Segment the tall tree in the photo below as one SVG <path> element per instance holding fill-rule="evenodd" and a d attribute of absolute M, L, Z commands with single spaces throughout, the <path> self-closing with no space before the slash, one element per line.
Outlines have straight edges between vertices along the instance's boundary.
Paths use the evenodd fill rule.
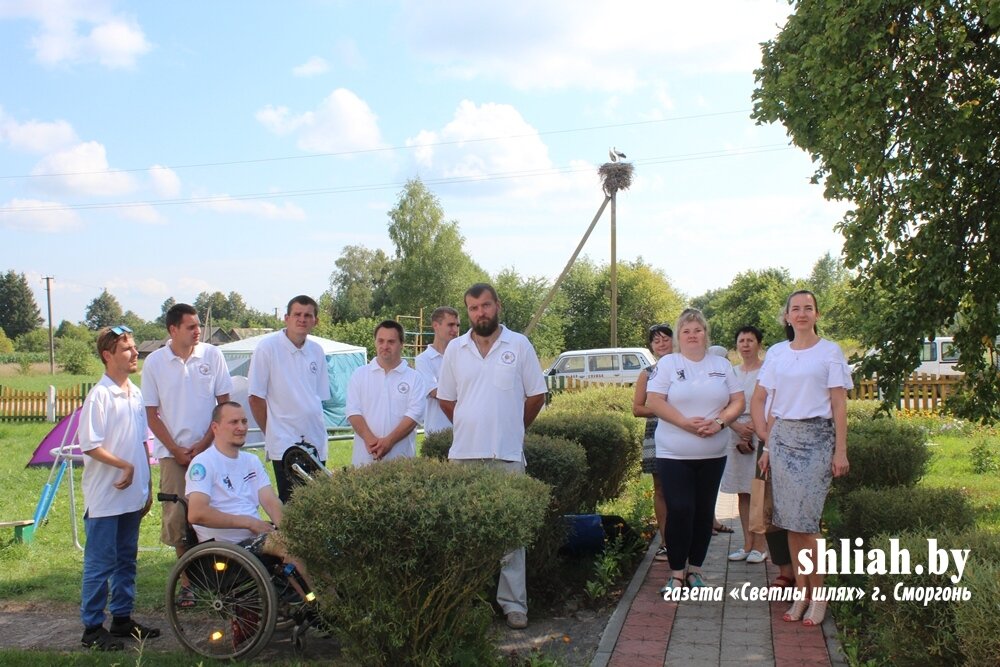
<path fill-rule="evenodd" d="M 4 274 L 0 274 L 0 325 L 7 337 L 12 340 L 36 328 L 42 322 L 39 310 L 28 282 L 24 274 L 9 270 Z"/>
<path fill-rule="evenodd" d="M 782 122 L 795 144 L 809 152 L 816 164 L 813 182 L 823 181 L 827 198 L 854 202 L 838 227 L 845 237 L 845 264 L 859 270 L 857 293 L 867 318 L 862 342 L 878 351 L 864 362 L 864 369 L 875 372 L 889 402 L 895 399 L 902 380 L 919 362 L 919 341 L 954 323 L 970 400 L 963 401 L 967 415 L 987 419 L 1000 418 L 1000 375 L 994 371 L 997 354 L 994 341 L 1000 329 L 997 296 L 1000 292 L 1000 128 L 1000 10 L 995 2 L 976 0 L 862 0 L 845 4 L 838 0 L 802 0 L 775 39 L 764 44 L 753 115 L 760 122 Z"/>
<path fill-rule="evenodd" d="M 787 269 L 781 268 L 769 268 L 761 270 L 751 270 L 738 274 L 728 286 L 714 292 L 705 309 L 710 326 L 712 342 L 733 349 L 735 332 L 742 326 L 755 326 L 764 333 L 765 343 L 769 345 L 785 340 L 785 332 L 778 319 L 787 297 L 795 286 Z"/>
<path fill-rule="evenodd" d="M 85 323 L 91 330 L 96 330 L 106 326 L 112 326 L 123 323 L 123 311 L 119 301 L 104 288 L 101 294 L 90 302 L 85 311 Z"/>
<path fill-rule="evenodd" d="M 157 317 L 156 322 L 157 323 L 165 326 L 166 316 L 168 311 L 177 303 L 174 297 L 171 296 L 166 299 L 161 306 L 161 314 Z"/>
<path fill-rule="evenodd" d="M 349 245 L 344 247 L 339 258 L 335 262 L 335 268 L 330 277 L 329 295 L 331 300 L 329 316 L 336 322 L 375 317 L 380 314 L 387 308 L 389 283 L 393 269 L 393 261 L 380 249 L 372 250 L 360 245 Z"/>
<path fill-rule="evenodd" d="M 456 221 L 445 222 L 443 209 L 435 197 L 419 179 L 407 182 L 396 206 L 387 213 L 390 219 L 388 233 L 395 247 L 395 262 L 390 289 L 391 302 L 398 314 L 416 315 L 422 307 L 426 312 L 440 305 L 461 305 L 463 293 L 471 283 L 487 279 L 487 273 L 467 255 L 464 249 L 464 241 Z"/>

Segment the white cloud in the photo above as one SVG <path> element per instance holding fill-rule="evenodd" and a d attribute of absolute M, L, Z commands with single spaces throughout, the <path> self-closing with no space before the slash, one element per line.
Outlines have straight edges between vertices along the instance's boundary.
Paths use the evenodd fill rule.
<path fill-rule="evenodd" d="M 181 278 L 178 282 L 179 292 L 188 292 L 194 295 L 206 291 L 214 291 L 211 283 L 202 279 L 190 278 Z"/>
<path fill-rule="evenodd" d="M 38 180 L 41 188 L 93 196 L 118 196 L 132 192 L 135 188 L 134 179 L 128 173 L 111 171 L 108 164 L 105 147 L 95 140 L 78 144 L 73 147 L 47 156 L 40 161 L 32 171 L 33 176 L 52 175 L 48 178 Z"/>
<path fill-rule="evenodd" d="M 29 199 L 13 199 L 0 206 L 0 227 L 17 230 L 50 233 L 65 232 L 79 227 L 81 223 L 79 216 L 74 210 L 63 208 L 62 203 Z"/>
<path fill-rule="evenodd" d="M 270 131 L 280 136 L 297 134 L 297 147 L 308 152 L 345 152 L 378 148 L 384 145 L 378 126 L 377 118 L 365 101 L 349 90 L 342 88 L 335 90 L 314 110 L 295 115 L 286 107 L 268 105 L 256 113 L 255 118 Z"/>
<path fill-rule="evenodd" d="M 79 141 L 71 124 L 64 120 L 58 120 L 50 122 L 41 121 L 32 119 L 24 122 L 19 122 L 0 107 L 0 142 L 5 142 L 15 149 L 31 153 L 45 153 L 71 145 Z"/>
<path fill-rule="evenodd" d="M 256 200 L 244 200 L 234 199 L 226 195 L 213 195 L 211 200 L 198 205 L 210 210 L 222 213 L 232 213 L 249 215 L 262 218 L 276 220 L 304 220 L 306 216 L 305 211 L 297 205 L 286 201 L 280 205 L 268 201 Z"/>
<path fill-rule="evenodd" d="M 106 281 L 104 286 L 110 291 L 119 294 L 137 294 L 145 296 L 165 296 L 170 294 L 167 284 L 160 280 L 150 277 L 142 278 L 131 276 L 126 279 L 113 279 Z"/>
<path fill-rule="evenodd" d="M 150 185 L 155 194 L 162 197 L 175 197 L 181 192 L 181 182 L 176 172 L 171 168 L 157 164 L 150 167 L 149 172 Z"/>
<path fill-rule="evenodd" d="M 759 42 L 772 37 L 790 10 L 775 0 L 748 0 L 736 3 L 672 3 L 648 0 L 617 4 L 592 0 L 561 0 L 549 2 L 478 3 L 455 0 L 431 3 L 407 1 L 400 19 L 400 29 L 416 53 L 437 65 L 444 76 L 470 80 L 483 78 L 500 80 L 521 89 L 551 89 L 576 88 L 629 92 L 644 84 L 641 72 L 745 72 L 760 62 Z"/>
<path fill-rule="evenodd" d="M 329 63 L 323 58 L 319 56 L 312 56 L 303 63 L 293 68 L 292 72 L 294 76 L 305 78 L 316 76 L 324 73 L 329 70 Z"/>
<path fill-rule="evenodd" d="M 68 0 L 56 0 L 48 2 L 16 1 L 0 3 L 0 18 L 21 18 L 35 21 L 39 24 L 38 30 L 29 41 L 37 60 L 46 67 L 69 63 L 97 62 L 110 69 L 134 68 L 138 58 L 148 52 L 152 48 L 140 25 L 133 18 L 112 13 L 106 3 Z"/>
<path fill-rule="evenodd" d="M 129 206 L 123 207 L 116 209 L 117 214 L 124 219 L 147 225 L 159 225 L 166 224 L 167 220 L 154 206 L 147 204 L 136 204 Z"/>

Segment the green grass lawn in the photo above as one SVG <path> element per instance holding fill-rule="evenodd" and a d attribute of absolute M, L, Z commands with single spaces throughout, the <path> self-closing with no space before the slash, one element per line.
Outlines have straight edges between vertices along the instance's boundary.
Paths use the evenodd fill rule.
<path fill-rule="evenodd" d="M 78 605 L 82 570 L 82 552 L 74 546 L 70 510 L 70 482 L 68 472 L 58 490 L 46 523 L 36 528 L 32 543 L 14 545 L 12 528 L 0 534 L 0 600 Z M 50 467 L 24 468 L 35 447 L 53 425 L 46 423 L 0 423 L 0 495 L 3 499 L 0 520 L 32 519 L 42 489 L 50 475 Z M 164 587 L 168 573 L 175 560 L 174 550 L 159 543 L 161 511 L 160 503 L 154 503 L 152 510 L 142 523 L 137 588 L 137 609 L 162 611 L 164 607 Z M 351 441 L 330 442 L 328 467 L 337 469 L 350 464 Z M 81 468 L 75 464 L 73 478 L 75 486 L 77 525 L 80 543 L 84 542 L 82 521 L 83 503 L 80 482 Z M 158 486 L 158 467 L 153 466 L 154 493 Z M 263 456 L 263 449 L 253 449 L 258 456 Z M 270 465 L 265 465 L 268 472 L 273 476 Z"/>
<path fill-rule="evenodd" d="M 976 436 L 937 435 L 931 438 L 932 457 L 927 475 L 921 480 L 920 485 L 937 488 L 948 487 L 965 489 L 970 502 L 976 513 L 977 525 L 981 528 L 990 528 L 1000 531 L 1000 475 L 987 473 L 978 474 L 973 471 L 970 451 L 975 444 Z M 1000 446 L 995 449 L 1000 454 Z"/>

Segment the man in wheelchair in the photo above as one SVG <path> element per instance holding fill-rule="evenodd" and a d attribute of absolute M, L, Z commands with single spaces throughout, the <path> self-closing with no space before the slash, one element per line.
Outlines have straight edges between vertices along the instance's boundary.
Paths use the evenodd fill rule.
<path fill-rule="evenodd" d="M 187 472 L 186 491 L 188 506 L 188 521 L 194 529 L 200 542 L 215 540 L 239 544 L 258 556 L 264 554 L 280 558 L 284 563 L 292 564 L 304 580 L 301 584 L 292 576 L 290 582 L 304 599 L 310 599 L 302 584 L 310 588 L 304 566 L 290 557 L 278 531 L 282 518 L 283 505 L 274 491 L 263 465 L 255 455 L 240 451 L 246 441 L 248 422 L 245 412 L 238 402 L 222 402 L 213 409 L 211 427 L 214 439 L 213 445 L 192 460 Z M 262 506 L 271 521 L 263 521 L 257 506 Z"/>

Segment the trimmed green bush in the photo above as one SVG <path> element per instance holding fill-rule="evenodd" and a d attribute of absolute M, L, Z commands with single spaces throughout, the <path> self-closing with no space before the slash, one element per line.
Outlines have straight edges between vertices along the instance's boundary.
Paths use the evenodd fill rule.
<path fill-rule="evenodd" d="M 344 641 L 344 652 L 363 665 L 438 665 L 495 663 L 497 654 L 489 639 L 491 607 L 478 595 L 496 575 L 500 557 L 517 546 L 530 545 L 542 523 L 548 502 L 548 487 L 530 477 L 479 466 L 463 466 L 421 458 L 390 461 L 346 471 L 304 486 L 286 507 L 282 531 L 291 552 L 304 560 L 318 585 L 321 613 Z"/>
<path fill-rule="evenodd" d="M 556 411 L 566 410 L 572 412 L 592 413 L 609 411 L 626 413 L 631 416 L 634 388 L 616 385 L 605 385 L 603 386 L 592 386 L 582 390 L 555 393 L 548 409 Z"/>
<path fill-rule="evenodd" d="M 880 533 L 895 535 L 903 531 L 947 529 L 962 530 L 972 527 L 975 522 L 973 510 L 964 492 L 956 488 L 894 487 L 881 489 L 858 488 L 838 500 L 839 518 L 831 532 L 840 538 L 869 538 Z"/>
<path fill-rule="evenodd" d="M 880 488 L 899 486 L 913 487 L 926 472 L 930 457 L 926 444 L 926 435 L 919 429 L 891 418 L 876 418 L 868 420 L 849 420 L 847 435 L 850 470 L 848 474 L 834 479 L 834 486 L 840 492 L 848 492 L 861 487 Z"/>
<path fill-rule="evenodd" d="M 546 410 L 532 423 L 531 432 L 547 436 L 564 438 L 579 443 L 586 452 L 588 473 L 581 500 L 580 512 L 592 512 L 600 502 L 617 498 L 623 491 L 630 476 L 637 472 L 641 456 L 642 421 L 624 413 L 608 412 L 573 412 L 565 410 Z"/>
<path fill-rule="evenodd" d="M 879 664 L 922 665 L 996 665 L 1000 656 L 1000 612 L 997 601 L 1000 597 L 1000 540 L 997 535 L 975 530 L 960 532 L 942 528 L 910 533 L 889 532 L 878 536 L 867 543 L 865 548 L 890 549 L 890 538 L 899 539 L 899 547 L 910 551 L 911 568 L 918 563 L 926 564 L 929 537 L 936 539 L 938 549 L 969 549 L 969 559 L 958 585 L 969 589 L 970 599 L 963 601 L 934 601 L 927 603 L 893 599 L 896 585 L 915 588 L 957 586 L 949 579 L 955 572 L 953 568 L 944 574 L 870 575 L 865 585 L 870 594 L 875 587 L 888 598 L 884 601 L 868 601 L 867 610 L 861 626 L 866 632 L 866 641 Z"/>
<path fill-rule="evenodd" d="M 420 456 L 443 461 L 448 459 L 448 453 L 453 440 L 453 430 L 450 428 L 426 434 L 420 448 Z"/>

